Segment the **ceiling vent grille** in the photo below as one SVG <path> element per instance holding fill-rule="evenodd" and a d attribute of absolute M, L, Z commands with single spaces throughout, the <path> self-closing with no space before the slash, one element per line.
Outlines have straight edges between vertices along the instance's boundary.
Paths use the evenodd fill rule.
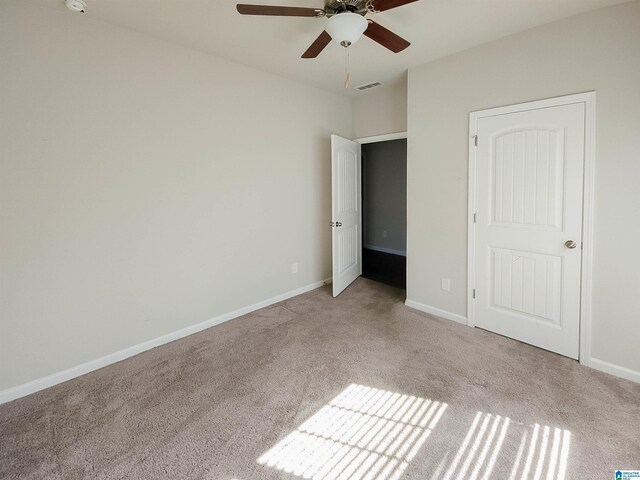
<path fill-rule="evenodd" d="M 382 83 L 378 81 L 374 81 L 376 82 L 373 82 L 356 87 L 356 90 L 362 91 L 377 87 L 382 85 Z"/>

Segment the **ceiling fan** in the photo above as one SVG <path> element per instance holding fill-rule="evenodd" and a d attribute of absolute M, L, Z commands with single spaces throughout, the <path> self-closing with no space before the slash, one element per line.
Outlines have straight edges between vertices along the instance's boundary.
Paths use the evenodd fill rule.
<path fill-rule="evenodd" d="M 375 22 L 364 17 L 368 14 L 373 14 L 399 7 L 414 2 L 418 0 L 325 0 L 324 8 L 316 8 L 242 4 L 237 4 L 237 11 L 244 15 L 286 16 L 299 17 L 325 17 L 329 19 L 324 30 L 303 54 L 301 58 L 316 58 L 332 40 L 347 48 L 358 40 L 363 34 L 378 43 L 395 53 L 401 52 L 410 45 L 408 41 Z"/>

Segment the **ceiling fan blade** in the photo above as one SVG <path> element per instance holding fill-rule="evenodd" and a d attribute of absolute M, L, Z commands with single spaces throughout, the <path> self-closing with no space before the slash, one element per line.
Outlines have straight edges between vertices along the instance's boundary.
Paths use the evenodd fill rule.
<path fill-rule="evenodd" d="M 305 52 L 302 56 L 302 58 L 316 58 L 326 46 L 330 43 L 332 39 L 330 35 L 325 31 L 323 31 Z"/>
<path fill-rule="evenodd" d="M 304 17 L 318 17 L 324 15 L 324 10 L 315 8 L 279 6 L 263 5 L 237 4 L 237 10 L 240 14 L 247 15 L 287 16 Z"/>
<path fill-rule="evenodd" d="M 374 10 L 379 11 L 384 11 L 388 10 L 408 4 L 418 0 L 374 0 L 373 5 Z"/>
<path fill-rule="evenodd" d="M 364 35 L 370 38 L 395 53 L 397 53 L 407 48 L 411 43 L 399 36 L 382 26 L 368 19 L 369 24 L 367 29 L 365 30 Z"/>

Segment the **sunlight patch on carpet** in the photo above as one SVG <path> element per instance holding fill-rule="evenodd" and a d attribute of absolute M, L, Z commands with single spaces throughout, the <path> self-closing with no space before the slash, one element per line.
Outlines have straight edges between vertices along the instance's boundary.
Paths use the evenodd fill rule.
<path fill-rule="evenodd" d="M 509 418 L 478 411 L 455 455 L 449 462 L 449 454 L 445 455 L 435 472 L 431 477 L 432 480 L 456 480 L 462 478 L 472 480 L 490 480 L 497 460 L 510 465 L 510 474 L 507 480 L 565 480 L 571 437 L 571 433 L 567 430 L 545 426 L 536 423 L 528 426 L 521 423 L 513 422 Z M 511 435 L 511 443 L 519 445 L 517 451 L 512 455 L 501 452 L 505 438 Z"/>
<path fill-rule="evenodd" d="M 258 463 L 307 479 L 321 480 L 354 479 L 386 480 L 396 479 L 401 476 L 436 426 L 447 408 L 447 404 L 422 398 L 360 385 L 352 384 L 286 437 L 258 459 Z"/>

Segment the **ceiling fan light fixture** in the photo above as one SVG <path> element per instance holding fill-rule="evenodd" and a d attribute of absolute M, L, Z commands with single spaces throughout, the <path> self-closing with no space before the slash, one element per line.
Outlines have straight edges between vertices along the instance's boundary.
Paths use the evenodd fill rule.
<path fill-rule="evenodd" d="M 362 16 L 358 14 L 349 12 L 344 12 L 333 16 L 329 19 L 325 29 L 334 41 L 344 47 L 348 47 L 358 41 L 368 26 L 367 20 Z"/>

